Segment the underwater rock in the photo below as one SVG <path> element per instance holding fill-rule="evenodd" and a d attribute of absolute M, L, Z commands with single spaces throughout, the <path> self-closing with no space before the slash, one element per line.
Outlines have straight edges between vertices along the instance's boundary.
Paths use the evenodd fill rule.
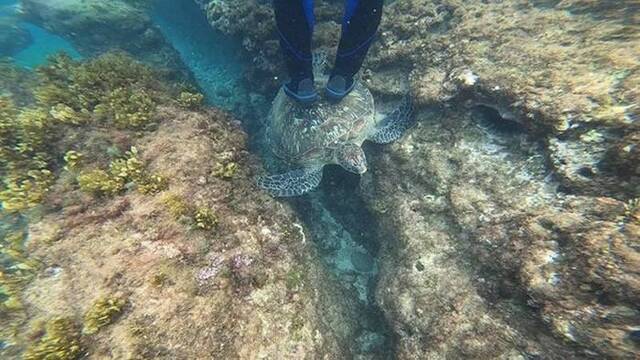
<path fill-rule="evenodd" d="M 91 357 L 144 358 L 222 358 L 341 358 L 355 341 L 354 321 L 345 321 L 344 314 L 352 313 L 349 297 L 343 295 L 330 274 L 326 272 L 294 213 L 254 187 L 253 175 L 259 171 L 256 159 L 247 152 L 246 137 L 235 119 L 217 110 L 189 111 L 175 107 L 160 106 L 156 112 L 157 130 L 140 134 L 86 128 L 75 144 L 81 148 L 93 148 L 105 142 L 105 136 L 134 145 L 137 157 L 153 172 L 167 178 L 166 190 L 146 194 L 128 190 L 114 196 L 94 196 L 81 192 L 67 176 L 61 176 L 52 187 L 40 216 L 30 218 L 28 252 L 41 263 L 40 271 L 21 293 L 23 305 L 30 318 L 19 329 L 54 316 L 76 319 L 90 319 L 92 325 L 82 335 L 83 350 Z M 209 209 L 218 219 L 213 227 L 200 228 L 185 216 L 191 206 Z M 238 164 L 232 178 L 214 176 L 214 167 L 221 162 Z M 31 340 L 19 330 L 17 342 L 5 350 L 15 352 L 18 345 Z M 61 269 L 52 277 L 50 268 Z"/>
<path fill-rule="evenodd" d="M 13 55 L 31 44 L 32 40 L 31 34 L 26 30 L 20 27 L 15 19 L 7 17 L 0 17 L 0 57 Z"/>
<path fill-rule="evenodd" d="M 179 72 L 176 77 L 189 80 L 189 73 L 180 59 L 179 54 L 169 45 L 160 32 L 152 23 L 147 11 L 147 4 L 143 1 L 131 1 L 117 0 L 113 1 L 85 0 L 22 0 L 21 4 L 25 19 L 38 25 L 72 42 L 79 52 L 86 56 L 91 56 L 118 49 L 126 51 L 134 55 L 139 59 L 159 67 Z"/>
<path fill-rule="evenodd" d="M 362 194 L 380 224 L 380 280 L 375 298 L 398 337 L 397 357 L 401 359 L 449 358 L 455 359 L 534 358 L 634 358 L 638 351 L 638 325 L 640 318 L 636 305 L 640 286 L 639 242 L 640 152 L 640 74 L 636 55 L 640 52 L 640 21 L 637 1 L 595 1 L 589 0 L 533 1 L 398 0 L 387 3 L 378 41 L 373 45 L 361 76 L 373 93 L 395 98 L 409 89 L 418 107 L 419 126 L 401 141 L 369 156 L 371 171 L 362 177 Z M 258 0 L 243 2 L 195 0 L 204 8 L 213 27 L 241 38 L 246 49 L 255 57 L 254 70 L 247 73 L 253 83 L 271 83 L 271 93 L 280 81 L 278 46 L 269 5 Z M 317 10 L 319 48 L 331 47 L 342 9 L 335 4 Z M 479 117 L 472 113 L 479 108 L 486 114 Z"/>
<path fill-rule="evenodd" d="M 493 107 L 501 114 L 549 142 L 546 153 L 553 161 L 555 174 L 571 193 L 611 196 L 622 199 L 640 196 L 639 178 L 636 174 L 624 180 L 605 163 L 614 156 L 617 165 L 634 166 L 631 157 L 613 155 L 625 134 L 638 133 L 640 74 L 637 70 L 637 54 L 640 50 L 640 21 L 637 1 L 602 2 L 586 0 L 564 1 L 521 1 L 469 2 L 458 0 L 397 0 L 386 5 L 379 38 L 373 45 L 362 72 L 362 78 L 374 94 L 398 96 L 411 89 L 417 105 L 445 104 L 449 106 L 483 105 Z M 197 0 L 207 14 L 212 26 L 228 34 L 241 37 L 245 47 L 254 57 L 253 71 L 246 73 L 252 83 L 271 84 L 264 89 L 271 93 L 280 82 L 280 58 L 270 5 L 257 0 L 239 2 Z M 339 3 L 318 2 L 316 12 L 317 21 L 315 46 L 331 55 L 337 42 L 342 9 Z M 594 134 L 605 141 L 595 147 L 588 141 Z"/>
<path fill-rule="evenodd" d="M 6 97 L 11 99 L 14 104 L 22 106 L 32 102 L 33 98 L 31 88 L 34 84 L 36 78 L 34 74 L 16 65 L 8 58 L 0 58 L 0 97 Z"/>
<path fill-rule="evenodd" d="M 640 113 L 638 108 L 640 75 L 635 71 L 640 43 L 640 29 L 636 1 L 609 2 L 585 1 L 524 2 L 520 1 L 480 2 L 412 0 L 398 0 L 387 6 L 381 29 L 381 39 L 372 49 L 368 63 L 368 73 L 374 86 L 379 72 L 388 73 L 390 68 L 398 69 L 397 76 L 401 78 L 403 72 L 409 73 L 407 80 L 418 104 L 489 105 L 548 142 L 546 153 L 552 160 L 556 175 L 570 193 L 613 196 L 624 200 L 639 195 L 638 176 L 625 180 L 604 164 L 623 134 L 638 131 L 634 126 Z M 624 167 L 635 166 L 623 156 Z"/>
<path fill-rule="evenodd" d="M 550 172 L 534 138 L 523 133 L 499 132 L 477 123 L 469 110 L 449 110 L 440 117 L 431 112 L 418 113 L 422 121 L 405 139 L 372 158 L 370 177 L 363 179 L 363 194 L 390 240 L 381 244 L 380 275 L 376 298 L 399 337 L 398 357 L 402 359 L 421 359 L 433 357 L 460 358 L 610 358 L 633 359 L 638 349 L 631 337 L 640 317 L 635 305 L 640 292 L 640 255 L 638 248 L 640 225 L 637 216 L 637 201 L 626 204 L 613 198 L 566 195 L 557 191 L 558 185 L 547 176 Z"/>

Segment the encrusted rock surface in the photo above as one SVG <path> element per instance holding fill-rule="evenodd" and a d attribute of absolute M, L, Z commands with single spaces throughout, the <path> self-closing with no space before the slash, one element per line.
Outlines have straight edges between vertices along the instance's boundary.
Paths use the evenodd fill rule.
<path fill-rule="evenodd" d="M 636 304 L 640 289 L 640 227 L 637 203 L 625 203 L 612 198 L 568 195 L 557 192 L 558 185 L 552 181 L 537 143 L 523 132 L 508 133 L 497 124 L 483 125 L 466 111 L 441 113 L 433 112 L 417 114 L 423 120 L 403 142 L 376 156 L 370 174 L 363 180 L 363 193 L 386 233 L 380 253 L 381 277 L 377 291 L 377 299 L 399 337 L 398 356 L 404 359 L 445 358 L 574 358 L 610 358 L 633 359 L 638 350 L 637 334 L 640 317 Z"/>
<path fill-rule="evenodd" d="M 96 334 L 83 334 L 83 350 L 91 358 L 236 359 L 342 358 L 348 354 L 354 330 L 344 316 L 353 316 L 349 297 L 343 296 L 330 275 L 320 265 L 313 246 L 307 240 L 296 216 L 291 210 L 254 188 L 252 177 L 258 167 L 256 159 L 246 151 L 245 137 L 237 122 L 224 113 L 213 110 L 191 112 L 163 106 L 158 112 L 159 129 L 140 137 L 124 132 L 105 133 L 99 129 L 83 134 L 69 135 L 69 140 L 86 148 L 100 147 L 107 136 L 120 145 L 133 144 L 149 170 L 168 179 L 168 188 L 162 192 L 144 195 L 134 191 L 110 198 L 98 198 L 82 193 L 72 185 L 72 180 L 63 176 L 55 185 L 46 202 L 47 207 L 40 219 L 29 224 L 29 253 L 41 262 L 40 272 L 23 293 L 23 302 L 29 317 L 28 327 L 57 315 L 80 319 L 95 300 L 111 294 L 127 301 L 122 313 Z M 210 209 L 218 223 L 208 232 L 179 215 L 179 205 Z M 237 172 L 222 176 L 215 169 L 230 163 L 236 164 Z M 13 347 L 4 350 L 9 357 Z"/>
<path fill-rule="evenodd" d="M 505 117 L 520 122 L 532 132 L 546 138 L 548 143 L 546 151 L 560 180 L 574 193 L 597 195 L 611 195 L 624 199 L 639 193 L 636 176 L 623 176 L 609 170 L 607 154 L 616 148 L 626 134 L 637 133 L 640 99 L 637 54 L 640 49 L 640 29 L 636 2 L 624 1 L 604 6 L 585 1 L 541 2 L 532 3 L 520 1 L 463 4 L 458 1 L 439 1 L 401 0 L 388 7 L 380 41 L 374 51 L 369 63 L 372 79 L 387 69 L 403 66 L 410 71 L 408 81 L 418 103 L 432 104 L 453 99 L 492 106 Z M 374 80 L 369 83 L 381 92 L 391 93 L 398 91 L 386 86 L 377 86 Z M 630 161 L 623 166 L 637 168 L 637 163 Z M 426 26 L 412 26 L 416 21 L 424 22 Z M 425 9 L 423 15 L 409 9 Z M 628 13 L 620 19 L 613 14 Z"/>
<path fill-rule="evenodd" d="M 362 196 L 381 223 L 380 276 L 376 298 L 397 336 L 399 359 L 447 358 L 502 359 L 546 358 L 634 358 L 640 349 L 640 314 L 636 305 L 640 288 L 639 220 L 640 128 L 640 10 L 637 0 L 609 2 L 585 0 L 527 1 L 396 0 L 386 6 L 379 40 L 373 46 L 361 76 L 381 104 L 410 90 L 417 107 L 418 127 L 398 143 L 386 148 L 370 147 L 371 172 L 362 178 Z M 268 2 L 199 1 L 214 27 L 241 38 L 246 49 L 255 56 L 254 71 L 247 74 L 271 92 L 281 80 L 277 41 Z M 341 6 L 338 2 L 320 2 L 326 4 L 317 11 L 316 47 L 336 46 Z"/>
<path fill-rule="evenodd" d="M 531 131 L 547 139 L 546 152 L 560 181 L 575 193 L 613 196 L 623 199 L 639 194 L 636 157 L 627 155 L 636 147 L 637 142 L 628 147 L 628 139 L 638 133 L 640 72 L 637 55 L 640 51 L 640 21 L 637 1 L 623 1 L 605 4 L 595 1 L 524 1 L 468 2 L 457 0 L 397 0 L 386 6 L 378 42 L 373 46 L 363 72 L 363 78 L 373 91 L 381 95 L 398 96 L 410 89 L 418 105 L 462 101 L 491 106 L 503 115 L 521 123 Z M 245 47 L 255 58 L 255 71 L 248 74 L 254 79 L 259 78 L 272 89 L 281 81 L 277 40 L 270 5 L 256 0 L 244 2 L 198 0 L 215 28 L 241 38 Z M 317 10 L 316 47 L 332 51 L 338 38 L 341 7 L 338 3 L 323 2 Z M 611 170 L 610 161 L 635 169 L 623 175 Z"/>

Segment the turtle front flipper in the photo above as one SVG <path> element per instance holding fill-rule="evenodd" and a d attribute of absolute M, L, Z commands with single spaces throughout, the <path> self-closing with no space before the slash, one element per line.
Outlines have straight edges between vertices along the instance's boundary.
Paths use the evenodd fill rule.
<path fill-rule="evenodd" d="M 376 143 L 383 144 L 390 143 L 400 138 L 406 130 L 407 130 L 413 125 L 412 114 L 412 104 L 410 96 L 406 95 L 398 107 L 388 114 L 386 118 L 381 122 L 382 126 L 378 128 L 368 140 Z"/>
<path fill-rule="evenodd" d="M 298 196 L 308 192 L 315 188 L 320 184 L 322 177 L 322 168 L 316 168 L 314 169 L 298 169 L 290 171 L 286 173 L 259 177 L 257 181 L 259 187 L 267 191 L 272 195 L 276 197 L 287 197 Z"/>

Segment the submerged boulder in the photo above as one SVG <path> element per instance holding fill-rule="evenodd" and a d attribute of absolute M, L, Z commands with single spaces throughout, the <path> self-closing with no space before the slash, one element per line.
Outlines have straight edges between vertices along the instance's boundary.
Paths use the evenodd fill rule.
<path fill-rule="evenodd" d="M 636 55 L 640 48 L 640 30 L 635 2 L 623 1 L 602 5 L 590 1 L 527 2 L 517 1 L 463 4 L 459 1 L 401 0 L 388 5 L 380 41 L 374 49 L 368 63 L 370 85 L 383 93 L 394 94 L 397 90 L 376 79 L 403 69 L 408 72 L 407 83 L 416 96 L 416 102 L 424 104 L 450 103 L 491 106 L 505 118 L 519 122 L 531 132 L 547 140 L 546 154 L 551 160 L 558 178 L 572 193 L 614 196 L 624 200 L 640 193 L 636 185 L 638 177 L 621 178 L 607 166 L 607 153 L 614 150 L 625 134 L 637 132 L 640 77 L 636 70 Z M 425 26 L 413 26 L 417 21 Z M 631 161 L 624 166 L 635 166 Z M 423 9 L 419 13 L 410 9 Z M 628 14 L 619 18 L 615 14 Z"/>
<path fill-rule="evenodd" d="M 8 17 L 0 16 L 0 57 L 11 56 L 30 45 L 32 41 L 31 34 L 26 30 L 20 27 L 15 19 Z"/>
<path fill-rule="evenodd" d="M 152 68 L 116 51 L 80 63 L 60 54 L 38 69 L 34 80 L 21 84 L 33 101 L 20 102 L 21 96 L 9 89 L 9 96 L 0 96 L 0 171 L 2 175 L 0 237 L 0 357 L 25 359 L 98 357 L 131 358 L 247 358 L 339 357 L 352 351 L 358 335 L 356 302 L 326 269 L 295 212 L 255 188 L 253 177 L 260 170 L 256 158 L 248 152 L 247 140 L 239 122 L 226 113 L 204 107 L 201 95 L 176 89 Z M 6 80 L 19 79 L 22 73 L 17 71 Z"/>
<path fill-rule="evenodd" d="M 21 4 L 24 18 L 72 42 L 79 52 L 86 56 L 92 56 L 116 49 L 124 50 L 149 63 L 180 72 L 182 77 L 188 79 L 190 75 L 181 61 L 178 53 L 169 45 L 160 32 L 153 24 L 147 10 L 150 3 L 145 1 L 130 1 L 118 0 L 114 1 L 84 0 L 23 0 Z"/>

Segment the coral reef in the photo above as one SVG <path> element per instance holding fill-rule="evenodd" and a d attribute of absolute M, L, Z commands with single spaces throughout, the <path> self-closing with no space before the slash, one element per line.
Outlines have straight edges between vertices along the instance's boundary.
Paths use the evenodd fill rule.
<path fill-rule="evenodd" d="M 195 110 L 199 108 L 203 105 L 204 96 L 199 93 L 194 93 L 187 91 L 182 91 L 177 99 L 178 105 L 186 109 Z"/>
<path fill-rule="evenodd" d="M 582 194 L 614 196 L 621 199 L 638 194 L 638 177 L 622 178 L 610 170 L 624 159 L 624 167 L 636 167 L 631 158 L 611 154 L 626 146 L 621 134 L 638 133 L 632 125 L 640 115 L 638 85 L 640 81 L 636 55 L 640 49 L 637 3 L 633 1 L 601 2 L 584 0 L 568 1 L 538 1 L 468 2 L 456 0 L 398 0 L 386 5 L 379 40 L 374 44 L 361 76 L 374 92 L 386 96 L 398 96 L 410 90 L 419 106 L 445 103 L 451 106 L 485 105 L 495 109 L 504 117 L 518 122 L 548 142 L 546 154 L 554 165 L 555 174 L 567 188 Z M 278 48 L 270 6 L 257 0 L 244 2 L 198 0 L 214 28 L 242 38 L 246 49 L 255 56 L 254 70 L 247 72 L 253 83 L 263 83 L 266 91 L 272 91 L 281 81 Z M 317 8 L 316 47 L 330 51 L 337 41 L 341 6 L 329 2 Z"/>
<path fill-rule="evenodd" d="M 554 166 L 556 176 L 572 192 L 588 195 L 607 195 L 623 199 L 638 193 L 637 178 L 623 179 L 609 169 L 607 153 L 615 151 L 623 133 L 638 132 L 633 124 L 639 116 L 638 69 L 635 55 L 640 47 L 640 31 L 634 22 L 636 4 L 624 1 L 603 5 L 599 2 L 579 1 L 543 2 L 530 3 L 519 1 L 463 4 L 457 1 L 410 1 L 396 1 L 388 7 L 380 41 L 374 49 L 365 78 L 379 91 L 391 94 L 400 91 L 375 78 L 387 75 L 390 66 L 408 69 L 410 73 L 405 83 L 416 95 L 416 101 L 423 104 L 450 103 L 491 106 L 504 118 L 519 122 L 530 131 L 547 141 L 546 153 Z M 425 9 L 424 15 L 406 10 L 410 9 Z M 424 21 L 426 26 L 409 26 L 417 21 Z M 620 13 L 631 14 L 617 18 Z M 630 162 L 624 166 L 635 166 Z"/>
<path fill-rule="evenodd" d="M 253 175 L 259 170 L 256 159 L 248 153 L 245 136 L 235 120 L 216 110 L 187 111 L 162 105 L 156 109 L 156 130 L 147 132 L 83 125 L 81 135 L 69 133 L 76 153 L 62 152 L 60 157 L 82 154 L 76 169 L 57 176 L 38 217 L 30 218 L 28 253 L 40 262 L 36 275 L 21 285 L 19 293 L 23 309 L 31 323 L 55 317 L 85 319 L 85 329 L 76 342 L 89 357 L 112 356 L 118 358 L 197 358 L 215 356 L 222 358 L 256 358 L 262 356 L 277 358 L 332 356 L 337 359 L 348 353 L 355 331 L 344 317 L 352 306 L 331 277 L 319 263 L 312 244 L 304 241 L 304 229 L 294 226 L 297 219 L 293 212 L 254 188 Z M 102 197 L 88 196 L 75 183 L 76 175 L 91 166 L 102 168 L 111 161 L 129 157 L 112 148 L 113 143 L 129 145 L 150 173 L 170 173 L 165 190 L 158 193 L 143 194 L 128 187 L 114 196 Z M 47 337 L 34 341 L 25 330 L 30 324 L 19 319 L 8 324 L 3 317 L 1 327 L 12 330 L 5 340 L 0 356 L 16 357 L 31 343 L 34 349 L 53 346 Z M 217 163 L 236 164 L 232 179 L 213 175 Z M 43 350 L 27 350 L 29 354 L 42 354 Z M 95 294 L 115 294 L 97 298 Z"/>
<path fill-rule="evenodd" d="M 3 176 L 3 185 L 0 192 L 3 210 L 11 212 L 23 212 L 33 208 L 42 202 L 60 169 L 61 147 L 70 147 L 75 135 L 79 136 L 84 126 L 111 126 L 124 130 L 142 130 L 153 125 L 153 115 L 158 102 L 169 98 L 170 94 L 160 82 L 153 79 L 154 73 L 151 69 L 136 62 L 131 58 L 121 53 L 108 53 L 96 59 L 83 63 L 75 62 L 62 53 L 51 59 L 49 63 L 38 69 L 39 79 L 33 90 L 35 103 L 17 108 L 10 98 L 0 96 L 0 113 L 2 117 L 0 127 L 0 172 Z M 108 172 L 104 170 L 80 171 L 79 180 L 82 187 L 89 191 L 113 194 L 122 190 L 131 181 L 144 193 L 158 192 L 165 187 L 165 179 L 158 175 L 145 172 L 143 164 L 136 158 L 137 153 L 133 149 L 123 157 L 111 161 Z M 77 151 L 65 153 L 64 160 L 67 166 L 75 167 L 78 160 Z M 94 157 L 87 160 L 93 164 L 102 164 Z"/>
<path fill-rule="evenodd" d="M 633 358 L 638 351 L 637 300 L 639 285 L 637 199 L 640 194 L 639 162 L 640 75 L 637 55 L 640 51 L 640 21 L 637 1 L 606 2 L 585 0 L 523 1 L 399 0 L 387 3 L 378 41 L 373 46 L 361 76 L 384 108 L 387 101 L 411 91 L 422 123 L 407 139 L 384 150 L 369 149 L 372 172 L 363 177 L 361 190 L 383 233 L 379 254 L 380 278 L 375 297 L 398 338 L 397 357 L 407 359 L 442 358 Z M 268 83 L 263 91 L 270 91 L 281 81 L 278 48 L 269 6 L 261 2 L 199 1 L 213 27 L 242 38 L 244 47 L 255 56 L 254 71 L 247 72 L 253 83 Z M 336 34 L 339 6 L 331 2 L 317 11 L 317 47 L 331 46 L 331 34 Z"/>
<path fill-rule="evenodd" d="M 20 68 L 11 62 L 11 59 L 7 58 L 0 58 L 0 97 L 5 97 L 11 99 L 13 103 L 22 106 L 32 102 L 32 98 L 31 89 L 34 85 L 35 80 L 35 76 L 30 72 Z"/>

